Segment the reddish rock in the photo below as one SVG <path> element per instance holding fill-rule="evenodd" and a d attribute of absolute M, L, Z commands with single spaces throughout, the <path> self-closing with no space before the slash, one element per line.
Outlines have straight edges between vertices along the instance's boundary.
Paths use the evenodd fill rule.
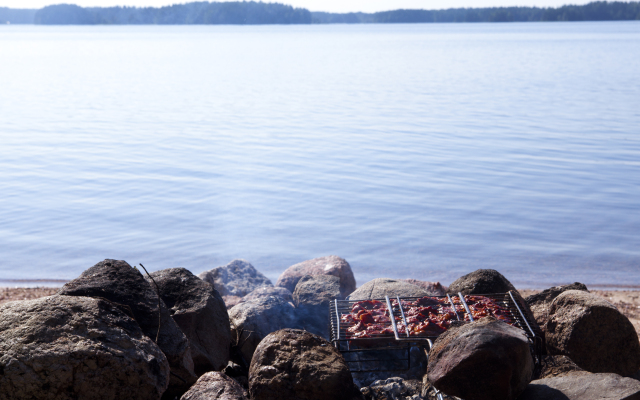
<path fill-rule="evenodd" d="M 267 336 L 259 345 L 251 362 L 249 374 L 249 392 L 252 400 L 350 400 L 361 399 L 361 395 L 354 383 L 346 363 L 339 351 L 327 341 L 318 336 L 302 330 L 292 329 L 283 329 Z"/>
<path fill-rule="evenodd" d="M 547 289 L 541 292 L 527 297 L 525 300 L 529 308 L 532 312 L 536 322 L 543 330 L 547 322 L 549 315 L 549 308 L 554 299 L 564 292 L 570 290 L 579 290 L 588 292 L 587 287 L 581 283 L 577 282 L 569 285 L 558 286 Z"/>
<path fill-rule="evenodd" d="M 332 275 L 340 278 L 340 288 L 341 296 L 344 298 L 356 289 L 356 282 L 349 263 L 345 260 L 337 256 L 327 256 L 306 261 L 292 266 L 283 272 L 277 281 L 276 286 L 285 288 L 293 292 L 299 280 L 306 275 Z"/>
<path fill-rule="evenodd" d="M 478 321 L 462 325 L 457 327 L 453 326 L 436 340 L 429 356 L 428 379 L 437 389 L 448 395 L 459 397 L 468 400 L 515 400 L 532 379 L 534 363 L 530 350 L 528 339 L 522 330 L 491 318 L 485 318 Z"/>
<path fill-rule="evenodd" d="M 566 355 L 580 367 L 590 372 L 601 373 L 614 373 L 624 376 L 632 375 L 640 369 L 640 344 L 637 333 L 628 318 L 618 311 L 616 307 L 596 295 L 584 291 L 570 290 L 559 295 L 550 306 L 545 338 L 547 350 L 551 355 Z"/>

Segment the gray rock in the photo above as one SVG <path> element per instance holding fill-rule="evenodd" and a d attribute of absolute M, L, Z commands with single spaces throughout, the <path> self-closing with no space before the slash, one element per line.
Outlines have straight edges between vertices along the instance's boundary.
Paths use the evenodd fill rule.
<path fill-rule="evenodd" d="M 158 286 L 162 299 L 168 308 L 174 320 L 189 339 L 192 359 L 194 363 L 194 369 L 197 375 L 201 375 L 209 371 L 220 371 L 228 364 L 231 341 L 231 333 L 228 313 L 221 297 L 212 285 L 200 279 L 184 268 L 172 268 L 151 273 L 152 281 L 149 277 L 145 277 L 149 283 L 154 285 L 153 280 Z"/>
<path fill-rule="evenodd" d="M 253 300 L 260 298 L 272 296 L 279 297 L 288 302 L 292 301 L 292 292 L 285 288 L 280 287 L 268 286 L 264 286 L 254 290 L 250 293 L 242 298 L 242 301 L 246 301 Z"/>
<path fill-rule="evenodd" d="M 157 345 L 143 333 L 137 323 L 112 303 L 101 299 L 55 295 L 33 300 L 10 302 L 0 307 L 0 400 L 62 400 L 83 399 L 108 400 L 124 398 L 143 400 L 158 400 L 168 386 L 170 368 L 165 356 Z"/>
<path fill-rule="evenodd" d="M 243 358 L 239 360 L 239 364 L 249 365 L 255 350 L 259 343 L 269 334 L 284 328 L 294 328 L 298 327 L 294 306 L 278 297 L 266 297 L 238 304 L 229 310 L 229 315 L 231 323 L 232 337 L 236 344 L 238 352 L 237 356 Z"/>
<path fill-rule="evenodd" d="M 528 339 L 522 330 L 492 318 L 488 317 L 471 323 L 451 327 L 436 340 L 429 356 L 428 373 L 429 381 L 438 389 L 448 395 L 459 397 L 468 400 L 515 400 L 532 379 L 534 363 L 530 350 Z"/>
<path fill-rule="evenodd" d="M 552 355 L 566 355 L 580 367 L 590 372 L 600 373 L 614 373 L 625 376 L 635 374 L 640 368 L 640 344 L 637 333 L 628 318 L 618 311 L 616 307 L 596 295 L 583 291 L 569 290 L 559 295 L 552 303 L 549 310 L 549 319 L 546 325 L 546 332 L 545 336 L 547 351 Z"/>
<path fill-rule="evenodd" d="M 414 285 L 404 281 L 385 278 L 378 278 L 364 284 L 348 296 L 349 301 L 350 300 L 384 299 L 387 294 L 390 298 L 398 296 L 403 297 L 422 297 L 431 295 L 426 290 L 421 287 Z"/>
<path fill-rule="evenodd" d="M 330 275 L 337 276 L 340 280 L 340 292 L 343 299 L 356 289 L 356 282 L 350 266 L 346 260 L 337 256 L 329 256 L 312 259 L 292 266 L 283 272 L 277 281 L 276 286 L 286 288 L 293 292 L 299 280 L 306 275 Z"/>
<path fill-rule="evenodd" d="M 163 301 L 159 299 L 155 289 L 144 278 L 140 272 L 124 261 L 107 259 L 86 270 L 77 278 L 64 285 L 58 293 L 61 295 L 103 298 L 121 305 L 125 309 L 129 310 L 134 319 L 138 322 L 143 333 L 154 341 L 158 338 L 157 343 L 167 358 L 172 373 L 168 389 L 165 394 L 166 399 L 184 393 L 197 379 L 193 369 L 193 364 L 188 339 L 180 329 L 171 316 Z M 160 328 L 158 331 L 158 315 L 160 311 Z M 158 312 L 158 303 L 161 304 Z"/>
<path fill-rule="evenodd" d="M 249 400 L 247 393 L 237 382 L 221 372 L 208 372 L 200 377 L 196 383 L 179 400 Z"/>
<path fill-rule="evenodd" d="M 293 329 L 283 329 L 267 336 L 259 345 L 251 362 L 249 374 L 249 392 L 252 400 L 328 400 L 346 400 L 361 399 L 361 395 L 358 389 L 354 384 L 346 364 L 340 352 L 328 342 L 322 338 L 305 331 Z"/>
<path fill-rule="evenodd" d="M 243 260 L 234 260 L 226 265 L 215 268 L 209 271 L 202 272 L 198 276 L 205 281 L 213 285 L 215 289 L 219 292 L 221 296 L 235 296 L 242 297 L 263 286 L 273 286 L 271 282 L 268 278 L 258 271 L 249 263 Z"/>
<path fill-rule="evenodd" d="M 505 293 L 511 290 L 516 291 L 515 287 L 501 274 L 497 271 L 492 269 L 479 269 L 475 271 L 459 278 L 450 285 L 447 291 L 450 294 L 457 294 L 460 292 L 465 295 L 474 294 L 484 294 Z"/>
<path fill-rule="evenodd" d="M 444 296 L 447 294 L 446 289 L 440 282 L 436 282 L 422 281 L 414 279 L 401 279 L 401 280 L 423 288 L 428 292 L 430 296 Z"/>
<path fill-rule="evenodd" d="M 527 387 L 518 400 L 636 400 L 640 399 L 640 382 L 630 378 L 624 378 L 618 375 L 610 373 L 601 373 L 595 374 L 587 372 L 573 372 L 565 375 L 532 381 Z"/>
<path fill-rule="evenodd" d="M 384 380 L 379 380 L 374 382 L 370 385 L 361 389 L 361 391 L 364 396 L 365 400 L 421 400 L 422 385 L 422 381 L 406 381 L 399 377 L 392 377 Z"/>
<path fill-rule="evenodd" d="M 547 322 L 549 313 L 549 308 L 554 299 L 562 293 L 569 290 L 579 290 L 588 292 L 587 288 L 584 284 L 577 282 L 568 285 L 552 287 L 541 292 L 527 297 L 525 300 L 531 311 L 537 323 L 543 330 Z"/>
<path fill-rule="evenodd" d="M 329 306 L 336 298 L 342 301 L 340 289 L 340 281 L 338 277 L 329 275 L 315 275 L 317 276 L 306 275 L 299 280 L 293 294 L 293 301 L 296 308 L 295 312 L 298 320 L 298 325 L 303 329 L 329 340 Z"/>

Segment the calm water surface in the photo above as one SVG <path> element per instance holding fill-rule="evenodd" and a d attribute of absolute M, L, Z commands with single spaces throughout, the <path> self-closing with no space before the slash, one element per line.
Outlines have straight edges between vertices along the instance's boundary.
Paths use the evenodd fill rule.
<path fill-rule="evenodd" d="M 640 284 L 640 22 L 598 23 L 281 26 L 105 26 L 71 27 L 0 26 L 0 279 L 70 279 L 103 258 L 118 258 L 155 270 L 183 266 L 197 273 L 243 257 L 274 280 L 290 264 L 334 253 L 350 261 L 359 284 L 378 276 L 439 280 L 446 283 L 476 268 L 497 268 L 519 286 L 540 287 L 579 280 L 591 286 Z"/>

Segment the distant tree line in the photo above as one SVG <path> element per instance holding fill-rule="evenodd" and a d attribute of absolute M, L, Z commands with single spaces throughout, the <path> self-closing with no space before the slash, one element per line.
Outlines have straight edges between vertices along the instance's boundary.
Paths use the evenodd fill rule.
<path fill-rule="evenodd" d="M 85 8 L 69 4 L 62 4 L 45 7 L 39 10 L 29 10 L 0 8 L 0 23 L 71 24 L 279 24 L 382 23 L 434 23 L 574 21 L 640 20 L 640 2 L 615 2 L 599 1 L 579 6 L 564 6 L 556 8 L 521 7 L 475 8 L 464 8 L 440 10 L 398 10 L 374 13 L 348 13 L 344 14 L 321 12 L 314 12 L 281 4 L 248 1 L 246 2 L 196 2 L 157 8 L 153 7 L 138 8 L 134 7 Z"/>
<path fill-rule="evenodd" d="M 308 10 L 275 3 L 252 2 L 223 2 L 219 3 L 199 2 L 155 8 L 151 7 L 140 8 L 132 7 L 83 8 L 75 5 L 65 4 L 44 7 L 36 12 L 34 24 L 153 24 L 253 24 L 308 24 L 312 22 L 311 14 Z"/>

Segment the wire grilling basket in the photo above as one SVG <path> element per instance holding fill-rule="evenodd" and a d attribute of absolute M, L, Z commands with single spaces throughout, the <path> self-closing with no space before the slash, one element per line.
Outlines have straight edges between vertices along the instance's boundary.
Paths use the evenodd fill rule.
<path fill-rule="evenodd" d="M 512 292 L 496 294 L 444 296 L 400 298 L 400 297 L 361 301 L 353 300 L 336 300 L 330 304 L 329 316 L 331 342 L 343 355 L 352 372 L 391 371 L 407 370 L 411 368 L 411 352 L 414 348 L 427 354 L 436 338 L 444 332 L 452 321 L 471 321 L 488 316 L 493 316 L 523 330 L 529 340 L 534 361 L 539 365 L 542 343 Z M 424 317 L 428 312 L 429 318 L 420 318 L 420 311 Z M 357 310 L 365 310 L 356 316 Z M 361 323 L 366 317 L 368 324 Z"/>

